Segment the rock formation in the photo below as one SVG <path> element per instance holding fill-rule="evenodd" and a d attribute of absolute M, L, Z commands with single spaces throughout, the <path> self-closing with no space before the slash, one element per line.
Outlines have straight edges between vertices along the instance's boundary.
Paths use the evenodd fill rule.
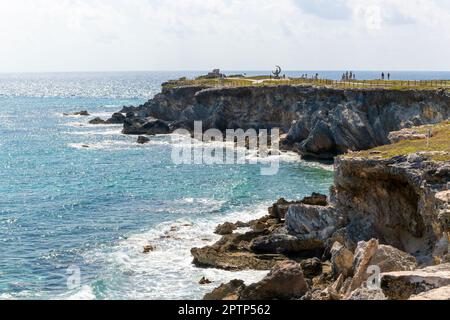
<path fill-rule="evenodd" d="M 244 254 L 249 262 L 256 257 L 264 261 L 264 270 L 268 267 L 274 268 L 280 261 L 296 261 L 310 290 L 300 298 L 306 300 L 350 300 L 425 299 L 442 294 L 439 298 L 448 299 L 450 265 L 448 261 L 450 252 L 449 186 L 450 180 L 450 149 L 448 135 L 450 123 L 444 123 L 436 126 L 435 135 L 427 144 L 421 138 L 403 139 L 387 147 L 338 157 L 335 164 L 335 183 L 328 201 L 317 194 L 299 201 L 288 201 L 281 199 L 268 210 L 269 215 L 250 224 L 254 231 L 245 235 L 233 234 L 226 236 L 214 247 L 223 259 Z M 192 252 L 197 259 L 202 250 L 210 253 L 209 260 L 217 259 L 217 254 L 206 248 Z M 236 297 L 240 299 L 251 298 L 242 294 L 248 286 L 243 283 Z M 429 145 L 443 151 L 417 151 Z M 220 268 L 227 263 L 222 262 L 208 265 Z M 244 269 L 253 267 L 241 262 L 240 268 Z M 298 298 L 287 294 L 286 299 Z M 423 132 L 424 128 L 417 128 L 418 132 Z"/>
<path fill-rule="evenodd" d="M 121 111 L 127 114 L 124 129 L 124 134 L 154 134 L 145 128 L 147 122 L 153 123 L 157 118 L 163 122 L 157 127 L 164 133 L 181 127 L 192 130 L 194 121 L 202 121 L 204 130 L 215 128 L 223 131 L 227 129 L 264 129 L 279 128 L 288 135 L 284 141 L 284 147 L 298 152 L 304 156 L 319 159 L 331 159 L 335 156 L 350 151 L 364 150 L 389 143 L 389 134 L 394 131 L 419 125 L 440 122 L 450 117 L 450 94 L 444 90 L 397 90 L 375 89 L 352 89 L 346 90 L 297 86 L 263 86 L 224 88 L 213 88 L 205 86 L 195 86 L 175 87 L 163 85 L 162 92 L 143 105 L 134 108 L 126 107 Z M 159 130 L 152 132 L 159 134 Z"/>

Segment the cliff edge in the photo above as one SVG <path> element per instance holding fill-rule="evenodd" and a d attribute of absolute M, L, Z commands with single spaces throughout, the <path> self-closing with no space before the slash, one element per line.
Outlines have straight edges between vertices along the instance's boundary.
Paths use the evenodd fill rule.
<path fill-rule="evenodd" d="M 215 128 L 220 130 L 233 129 L 263 129 L 280 128 L 287 136 L 283 143 L 284 147 L 298 152 L 307 158 L 322 159 L 332 159 L 336 156 L 351 151 L 365 150 L 387 144 L 391 132 L 414 126 L 438 123 L 450 118 L 450 93 L 445 90 L 339 89 L 287 85 L 283 86 L 259 86 L 220 88 L 213 88 L 204 86 L 164 87 L 161 93 L 143 105 L 133 108 L 127 108 L 121 111 L 127 113 L 124 126 L 124 134 L 161 134 L 161 123 L 154 130 L 153 123 L 156 118 L 165 122 L 163 133 L 179 128 L 193 129 L 194 121 L 203 121 L 204 130 Z"/>

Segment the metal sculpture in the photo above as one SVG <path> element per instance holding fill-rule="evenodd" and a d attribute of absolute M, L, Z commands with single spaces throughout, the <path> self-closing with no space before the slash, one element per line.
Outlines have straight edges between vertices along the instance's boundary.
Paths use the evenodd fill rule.
<path fill-rule="evenodd" d="M 276 70 L 272 72 L 274 76 L 275 79 L 280 79 L 280 75 L 282 71 L 281 67 L 280 66 L 276 66 Z"/>

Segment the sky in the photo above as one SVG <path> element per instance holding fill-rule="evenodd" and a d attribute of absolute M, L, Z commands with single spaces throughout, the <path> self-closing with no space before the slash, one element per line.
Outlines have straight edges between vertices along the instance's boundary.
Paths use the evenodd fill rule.
<path fill-rule="evenodd" d="M 450 71 L 450 0 L 0 0 L 0 72 L 118 71 L 183 70 L 209 70 L 217 67 L 226 70 L 271 70 L 275 64 L 286 70 L 401 70 Z"/>

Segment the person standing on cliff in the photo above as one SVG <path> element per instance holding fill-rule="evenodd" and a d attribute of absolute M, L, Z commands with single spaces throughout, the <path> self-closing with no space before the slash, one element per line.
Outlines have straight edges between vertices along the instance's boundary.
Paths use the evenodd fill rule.
<path fill-rule="evenodd" d="M 388 78 L 389 81 L 391 76 L 389 72 L 387 76 Z"/>
<path fill-rule="evenodd" d="M 385 76 L 384 71 L 381 76 L 382 80 L 385 80 Z"/>

